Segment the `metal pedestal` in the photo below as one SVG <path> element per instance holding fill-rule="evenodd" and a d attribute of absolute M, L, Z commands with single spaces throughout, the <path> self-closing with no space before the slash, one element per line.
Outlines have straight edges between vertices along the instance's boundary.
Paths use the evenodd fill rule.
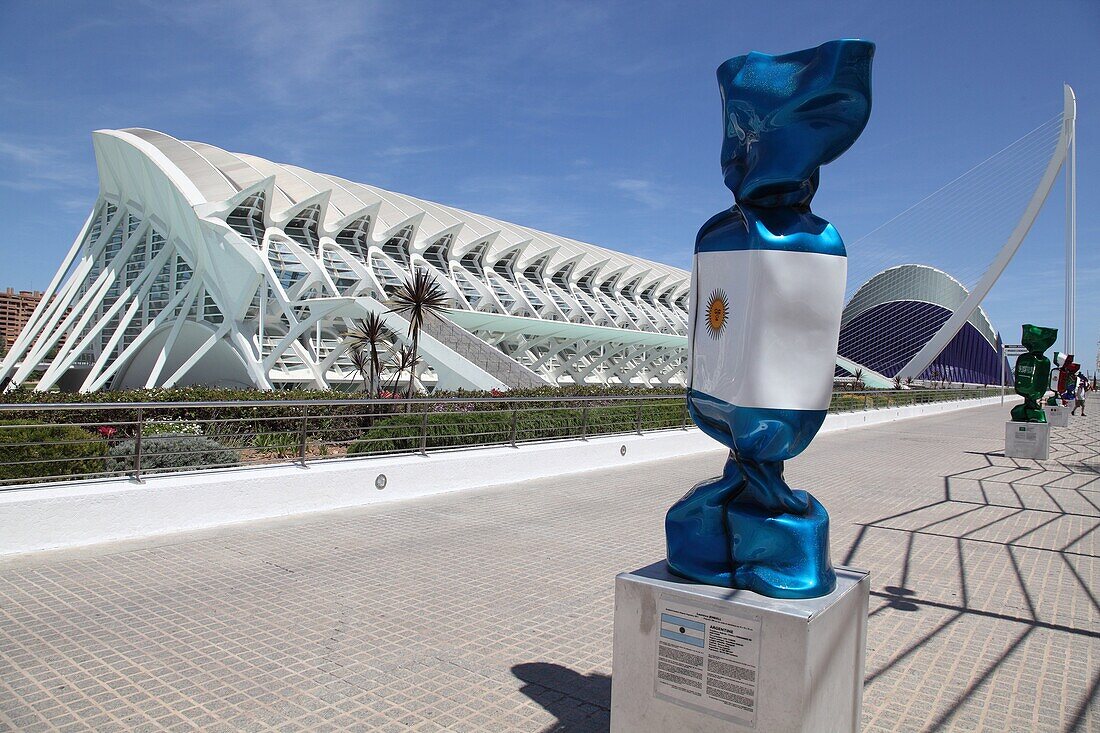
<path fill-rule="evenodd" d="M 611 733 L 701 733 L 755 730 L 774 733 L 858 731 L 860 725 L 869 587 L 868 572 L 838 567 L 836 591 L 821 598 L 801 600 L 772 599 L 750 592 L 693 583 L 670 574 L 664 561 L 616 577 Z"/>
<path fill-rule="evenodd" d="M 1050 423 L 1027 423 L 1010 421 L 1005 423 L 1005 457 L 1041 460 L 1049 459 Z"/>

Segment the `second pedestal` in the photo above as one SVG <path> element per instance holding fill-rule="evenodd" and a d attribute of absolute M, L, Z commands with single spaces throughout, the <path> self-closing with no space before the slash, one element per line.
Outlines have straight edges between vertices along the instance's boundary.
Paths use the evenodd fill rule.
<path fill-rule="evenodd" d="M 1054 427 L 1069 427 L 1071 408 L 1066 406 L 1058 405 L 1044 405 L 1043 410 L 1047 417 L 1048 424 Z"/>
<path fill-rule="evenodd" d="M 1046 460 L 1049 456 L 1050 431 L 1051 427 L 1049 423 L 1029 423 L 1008 421 L 1005 427 L 1005 456 L 1011 458 L 1021 458 L 1039 460 Z"/>

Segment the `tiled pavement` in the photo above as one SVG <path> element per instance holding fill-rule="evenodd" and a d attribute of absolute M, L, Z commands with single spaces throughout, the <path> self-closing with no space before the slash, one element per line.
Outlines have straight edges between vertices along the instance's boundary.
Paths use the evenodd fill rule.
<path fill-rule="evenodd" d="M 717 472 L 722 455 L 709 456 L 388 505 L 89 550 L 25 557 L 0 564 L 0 729 L 83 731 L 132 730 L 603 731 L 609 723 L 613 575 L 662 556 L 662 512 L 694 482 Z M 1001 456 L 1005 410 L 999 406 L 820 436 L 804 456 L 789 463 L 791 484 L 813 490 L 833 514 L 833 560 L 871 569 L 873 582 L 864 709 L 865 730 L 1100 731 L 1100 613 L 1097 598 L 1100 497 L 1100 406 L 1068 430 L 1055 430 L 1053 459 L 1041 464 Z"/>

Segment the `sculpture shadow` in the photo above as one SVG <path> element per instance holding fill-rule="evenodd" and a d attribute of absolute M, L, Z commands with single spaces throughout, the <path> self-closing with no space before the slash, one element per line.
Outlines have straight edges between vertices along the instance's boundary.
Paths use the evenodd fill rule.
<path fill-rule="evenodd" d="M 883 664 L 867 670 L 864 683 L 868 686 L 948 633 L 964 618 L 1012 622 L 1014 630 L 999 655 L 974 660 L 975 672 L 970 681 L 922 730 L 935 732 L 950 726 L 955 715 L 976 695 L 1037 630 L 1071 635 L 1072 643 L 1097 643 L 1100 631 L 1088 623 L 1064 618 L 1052 620 L 1049 606 L 1043 607 L 1043 574 L 1026 571 L 1040 558 L 1049 557 L 1075 580 L 1077 602 L 1091 607 L 1093 614 L 1100 613 L 1097 579 L 1078 569 L 1094 556 L 1084 541 L 1100 528 L 1100 452 L 1096 447 L 1094 424 L 1078 432 L 1060 431 L 1053 436 L 1051 461 L 1016 461 L 998 453 L 975 453 L 983 457 L 986 465 L 943 476 L 943 499 L 863 523 L 844 556 L 844 564 L 856 564 L 860 546 L 876 533 L 886 533 L 904 547 L 896 582 L 872 590 L 871 618 L 889 611 L 916 612 L 929 608 L 948 613 L 938 623 Z M 971 593 L 996 563 L 1015 585 L 1022 603 L 1000 605 Z M 935 564 L 941 567 L 944 542 L 953 544 L 955 574 L 938 578 L 928 597 L 913 587 L 914 568 Z M 1063 731 L 1083 730 L 1090 703 L 1100 691 L 1100 672 L 1091 672 L 1089 688 L 1080 704 L 1066 716 Z M 949 600 L 937 590 L 955 581 L 959 591 Z M 923 555 L 921 546 L 930 546 L 936 557 Z M 968 566 L 968 556 L 982 559 Z"/>
<path fill-rule="evenodd" d="M 610 728 L 611 676 L 597 673 L 585 675 L 558 664 L 543 662 L 515 664 L 511 669 L 513 675 L 524 683 L 520 691 L 557 718 L 556 722 L 543 729 L 541 733 L 606 733 Z"/>

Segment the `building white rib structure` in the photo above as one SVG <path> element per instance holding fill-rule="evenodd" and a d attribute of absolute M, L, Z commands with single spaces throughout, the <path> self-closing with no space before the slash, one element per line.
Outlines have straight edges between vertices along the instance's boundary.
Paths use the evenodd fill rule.
<path fill-rule="evenodd" d="M 101 184 L 98 201 L 36 311 L 0 366 L 0 385 L 10 387 L 38 375 L 38 390 L 161 387 L 196 383 L 230 386 L 352 388 L 362 384 L 340 337 L 355 320 L 372 311 L 382 313 L 401 339 L 408 325 L 383 305 L 390 294 L 414 267 L 427 268 L 448 292 L 455 308 L 446 323 L 429 324 L 419 346 L 425 364 L 418 378 L 427 387 L 481 389 L 574 383 L 683 384 L 689 276 L 683 270 L 377 188 L 144 129 L 102 130 L 92 135 Z"/>

